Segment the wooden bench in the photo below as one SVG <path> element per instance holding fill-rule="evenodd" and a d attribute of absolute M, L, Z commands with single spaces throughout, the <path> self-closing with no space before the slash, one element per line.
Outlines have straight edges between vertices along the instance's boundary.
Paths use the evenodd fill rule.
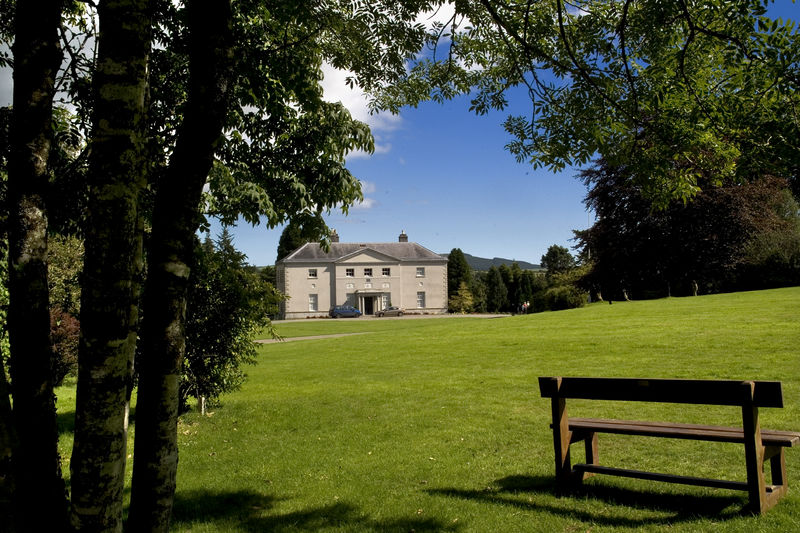
<path fill-rule="evenodd" d="M 551 398 L 557 489 L 562 491 L 573 487 L 594 474 L 605 474 L 651 480 L 747 491 L 749 495 L 748 508 L 756 513 L 765 513 L 787 492 L 787 482 L 784 449 L 800 443 L 800 432 L 761 430 L 758 407 L 783 407 L 781 383 L 776 381 L 754 381 L 562 377 L 539 377 L 541 396 Z M 641 471 L 600 465 L 598 458 L 598 433 L 604 433 L 737 443 L 744 444 L 747 482 L 702 478 Z M 658 402 L 731 406 L 740 406 L 742 415 L 742 427 L 727 427 L 659 422 L 581 418 L 568 418 L 566 403 L 567 398 L 577 399 Z M 571 465 L 570 444 L 585 442 L 586 464 Z M 771 484 L 765 482 L 764 464 L 770 462 Z"/>

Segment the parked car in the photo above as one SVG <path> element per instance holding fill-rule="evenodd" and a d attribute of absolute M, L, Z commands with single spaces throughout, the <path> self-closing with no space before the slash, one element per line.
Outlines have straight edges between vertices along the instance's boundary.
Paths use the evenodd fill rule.
<path fill-rule="evenodd" d="M 377 317 L 390 316 L 403 316 L 405 310 L 395 306 L 391 306 L 376 313 Z"/>
<path fill-rule="evenodd" d="M 359 318 L 362 314 L 362 312 L 354 307 L 350 306 L 343 305 L 333 307 L 329 312 L 329 316 L 333 318 L 346 317 Z"/>

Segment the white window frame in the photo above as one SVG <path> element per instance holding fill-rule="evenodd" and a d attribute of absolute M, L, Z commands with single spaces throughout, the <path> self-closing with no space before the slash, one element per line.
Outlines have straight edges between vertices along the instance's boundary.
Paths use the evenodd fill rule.
<path fill-rule="evenodd" d="M 389 267 L 383 267 L 382 270 L 382 276 L 385 277 L 390 277 L 391 275 L 391 268 Z"/>
<path fill-rule="evenodd" d="M 425 277 L 425 267 L 416 267 L 416 277 Z"/>
<path fill-rule="evenodd" d="M 424 291 L 418 291 L 417 294 L 417 308 L 425 308 L 426 301 L 426 296 Z"/>
<path fill-rule="evenodd" d="M 317 279 L 318 277 L 318 269 L 314 268 L 309 268 L 308 271 L 308 278 L 311 279 Z"/>
<path fill-rule="evenodd" d="M 373 276 L 373 268 L 369 267 L 365 267 L 364 270 L 364 277 L 369 278 Z"/>
<path fill-rule="evenodd" d="M 345 271 L 345 276 L 348 277 L 354 277 L 355 268 L 346 268 Z"/>
<path fill-rule="evenodd" d="M 309 304 L 309 312 L 317 312 L 318 310 L 318 294 L 314 293 L 310 293 L 309 296 L 308 300 Z"/>

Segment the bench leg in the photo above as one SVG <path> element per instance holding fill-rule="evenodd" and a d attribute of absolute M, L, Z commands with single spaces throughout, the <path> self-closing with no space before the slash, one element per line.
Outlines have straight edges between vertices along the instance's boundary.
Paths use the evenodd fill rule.
<path fill-rule="evenodd" d="M 768 500 L 767 496 L 764 472 L 764 461 L 765 449 L 761 442 L 760 427 L 757 407 L 752 405 L 743 405 L 742 410 L 746 466 L 749 500 L 748 509 L 754 513 L 763 515 L 771 506 Z"/>
<path fill-rule="evenodd" d="M 553 396 L 551 404 L 552 410 L 554 451 L 555 455 L 555 466 L 556 488 L 557 492 L 561 493 L 565 492 L 569 489 L 573 475 L 571 466 L 570 453 L 571 433 L 568 426 L 568 418 L 565 399 Z"/>
<path fill-rule="evenodd" d="M 780 498 L 786 494 L 788 489 L 784 451 L 784 447 L 773 446 L 765 447 L 765 460 L 769 459 L 770 463 L 771 477 L 771 482 L 770 491 L 767 495 L 768 508 L 774 506 Z"/>
<path fill-rule="evenodd" d="M 585 439 L 585 448 L 586 464 L 593 465 L 599 465 L 598 435 L 596 432 L 590 432 Z M 594 473 L 584 472 L 581 480 L 584 480 L 594 475 Z"/>

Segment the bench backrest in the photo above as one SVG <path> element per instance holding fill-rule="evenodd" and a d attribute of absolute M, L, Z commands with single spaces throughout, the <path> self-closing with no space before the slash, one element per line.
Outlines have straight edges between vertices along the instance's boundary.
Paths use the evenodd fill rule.
<path fill-rule="evenodd" d="M 642 401 L 717 405 L 752 405 L 756 407 L 783 407 L 781 382 L 777 381 L 698 380 L 670 379 L 565 377 L 539 377 L 539 384 L 542 397 L 554 397 L 584 399 L 630 401 Z"/>

